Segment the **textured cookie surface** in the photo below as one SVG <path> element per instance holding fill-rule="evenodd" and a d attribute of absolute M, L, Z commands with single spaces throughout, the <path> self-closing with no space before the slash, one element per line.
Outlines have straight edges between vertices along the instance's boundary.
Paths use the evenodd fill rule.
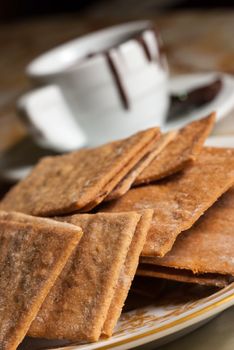
<path fill-rule="evenodd" d="M 189 229 L 208 208 L 225 192 L 231 187 L 234 181 L 234 150 L 230 149 L 226 149 L 204 148 L 196 162 L 182 172 L 166 180 L 159 182 L 158 184 L 131 189 L 123 197 L 104 206 L 100 210 L 113 212 L 135 210 L 140 210 L 149 208 L 154 209 L 154 214 L 150 230 L 143 250 L 142 255 L 147 256 L 164 256 L 172 247 L 177 236 L 183 231 Z"/>
<path fill-rule="evenodd" d="M 9 222 L 15 222 L 23 224 L 25 223 L 27 224 L 31 224 L 38 227 L 40 226 L 44 226 L 52 229 L 57 228 L 60 230 L 64 229 L 64 233 L 66 233 L 66 230 L 71 230 L 72 228 L 80 239 L 83 233 L 81 228 L 76 225 L 75 226 L 65 222 L 58 222 L 58 221 L 51 218 L 37 217 L 22 213 L 13 211 L 6 211 L 0 210 L 0 220 L 3 220 Z"/>
<path fill-rule="evenodd" d="M 171 268 L 163 267 L 155 265 L 141 263 L 137 271 L 137 275 L 140 276 L 157 278 L 176 281 L 180 282 L 189 283 L 193 283 L 201 285 L 213 286 L 222 288 L 228 285 L 232 280 L 230 276 L 226 275 L 208 273 L 204 274 L 193 274 L 190 270 Z"/>
<path fill-rule="evenodd" d="M 234 261 L 233 257 L 234 247 L 234 232 L 233 228 L 234 216 L 234 188 L 232 188 L 221 197 L 193 226 L 178 237 L 171 251 L 164 258 L 142 258 L 142 262 L 168 267 L 191 270 L 194 273 L 217 273 L 234 276 Z"/>
<path fill-rule="evenodd" d="M 176 136 L 150 164 L 144 170 L 136 179 L 134 184 L 138 185 L 144 183 L 149 183 L 161 179 L 177 172 L 183 169 L 192 163 L 196 159 L 198 155 L 201 151 L 204 143 L 206 139 L 211 131 L 213 127 L 215 119 L 215 114 L 213 113 L 207 117 L 197 121 L 191 123 L 187 125 L 183 128 L 179 130 Z"/>
<path fill-rule="evenodd" d="M 55 222 L 55 225 L 49 224 L 38 225 L 32 222 L 24 224 L 12 221 L 8 219 L 4 220 L 0 220 L 0 284 L 0 350 L 11 350 L 16 349 L 19 344 L 23 339 L 32 321 L 35 317 L 42 303 L 78 242 L 80 238 L 80 229 L 72 225 L 60 225 Z"/>
<path fill-rule="evenodd" d="M 158 128 L 152 128 L 134 135 L 126 139 L 110 143 L 100 147 L 92 149 L 85 149 L 65 155 L 52 157 L 47 157 L 41 160 L 29 175 L 12 189 L 7 194 L 0 204 L 0 208 L 4 210 L 14 210 L 34 215 L 49 216 L 60 214 L 68 213 L 86 208 L 92 208 L 91 203 L 94 205 L 98 204 L 117 184 L 121 179 L 117 176 L 121 172 L 122 179 L 129 171 L 127 165 L 136 155 L 139 152 L 159 134 Z M 107 185 L 111 183 L 111 187 Z"/>
<path fill-rule="evenodd" d="M 153 146 L 151 146 L 148 153 L 143 156 L 140 160 L 130 171 L 118 184 L 109 194 L 105 199 L 105 201 L 116 199 L 120 197 L 127 192 L 135 181 L 135 180 L 142 172 L 161 151 L 175 138 L 177 133 L 173 131 L 168 133 L 161 136 L 160 139 L 153 142 Z"/>
<path fill-rule="evenodd" d="M 161 134 L 156 128 L 151 140 L 146 144 L 137 152 L 135 154 L 127 164 L 123 166 L 121 170 L 117 173 L 115 175 L 112 180 L 107 183 L 102 190 L 98 196 L 86 206 L 82 210 L 82 212 L 87 212 L 89 211 L 103 201 L 108 201 L 121 196 L 130 188 L 135 178 L 136 177 L 132 178 L 135 171 L 139 164 L 146 161 L 145 160 L 149 155 L 151 156 L 153 148 L 159 139 Z M 148 131 L 145 132 L 148 134 Z"/>
<path fill-rule="evenodd" d="M 37 316 L 31 326 L 28 334 L 31 336 L 47 338 L 75 340 L 76 341 L 95 341 L 99 339 L 119 278 L 122 269 L 139 220 L 142 215 L 135 213 L 101 213 L 99 214 L 79 214 L 59 218 L 59 219 L 82 227 L 84 234 L 79 245 L 71 257 L 42 306 Z"/>
<path fill-rule="evenodd" d="M 114 295 L 111 302 L 105 322 L 102 331 L 102 333 L 108 336 L 111 336 L 120 315 L 126 299 L 133 279 L 139 262 L 139 258 L 146 240 L 147 234 L 149 230 L 153 214 L 153 210 L 147 209 L 149 210 L 142 211 L 140 220 L 137 225 L 132 241 L 130 245 L 124 265 L 121 270 L 120 274 Z"/>

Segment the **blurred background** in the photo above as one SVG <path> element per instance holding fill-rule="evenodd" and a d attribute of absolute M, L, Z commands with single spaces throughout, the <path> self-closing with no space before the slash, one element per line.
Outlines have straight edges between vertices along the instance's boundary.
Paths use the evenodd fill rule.
<path fill-rule="evenodd" d="M 171 75 L 191 72 L 216 70 L 234 74 L 234 42 L 233 38 L 234 26 L 234 0 L 216 0 L 212 1 L 204 0 L 83 0 L 70 1 L 60 0 L 55 2 L 46 0 L 37 1 L 27 0 L 2 0 L 0 6 L 0 156 L 25 136 L 27 132 L 18 118 L 15 108 L 15 100 L 30 87 L 24 72 L 25 66 L 37 55 L 61 43 L 86 33 L 106 26 L 123 22 L 132 19 L 152 19 L 161 31 L 169 64 Z M 0 188 L 6 189 L 0 183 Z"/>
<path fill-rule="evenodd" d="M 233 0 L 215 0 L 211 1 L 195 0 L 146 0 L 142 1 L 138 0 L 83 0 L 69 1 L 59 0 L 55 2 L 43 0 L 39 2 L 24 0 L 19 1 L 15 0 L 2 2 L 0 15 L 3 20 L 34 16 L 39 16 L 47 14 L 66 13 L 79 13 L 80 15 L 115 16 L 125 17 L 132 16 L 153 15 L 158 12 L 166 11 L 170 11 L 182 9 L 207 9 L 231 7 L 233 6 Z"/>

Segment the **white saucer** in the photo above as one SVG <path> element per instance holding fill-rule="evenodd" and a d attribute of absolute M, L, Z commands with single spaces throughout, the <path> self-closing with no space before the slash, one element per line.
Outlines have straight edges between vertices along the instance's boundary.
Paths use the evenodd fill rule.
<path fill-rule="evenodd" d="M 234 107 L 234 78 L 230 75 L 218 73 L 207 73 L 205 74 L 190 74 L 177 76 L 170 79 L 169 86 L 169 92 L 176 94 L 206 84 L 214 80 L 217 75 L 222 78 L 223 84 L 221 90 L 217 96 L 213 101 L 201 108 L 195 110 L 172 121 L 165 123 L 162 127 L 163 131 L 175 128 L 179 128 L 192 121 L 203 117 L 213 111 L 217 111 L 217 119 L 219 126 L 222 130 L 222 122 L 220 122 L 227 115 Z M 22 141 L 6 154 L 0 156 L 0 178 L 10 182 L 15 182 L 23 178 L 30 170 L 40 157 L 54 153 L 53 152 L 39 147 L 29 138 Z M 234 141 L 234 137 L 230 137 L 227 139 L 224 137 L 220 137 L 207 142 L 212 142 L 219 147 L 225 145 L 233 147 Z"/>
<path fill-rule="evenodd" d="M 232 136 L 212 136 L 207 139 L 205 144 L 206 146 L 219 147 L 230 148 L 234 148 L 234 135 Z"/>
<path fill-rule="evenodd" d="M 221 90 L 218 94 L 216 98 L 212 101 L 204 106 L 184 115 L 179 118 L 175 118 L 175 120 L 166 121 L 162 128 L 165 131 L 175 128 L 179 128 L 190 122 L 203 117 L 216 110 L 217 116 L 217 121 L 221 120 L 231 112 L 234 108 L 234 79 L 231 75 L 214 72 L 210 73 L 206 73 L 192 74 L 181 75 L 171 78 L 169 84 L 169 89 L 170 93 L 177 94 L 181 92 L 188 91 L 194 88 L 204 85 L 208 84 L 212 81 L 219 76 L 222 80 L 223 84 Z"/>
<path fill-rule="evenodd" d="M 6 181 L 11 183 L 15 183 L 23 178 L 29 173 L 33 166 L 40 158 L 48 155 L 52 155 L 56 154 L 55 152 L 47 149 L 41 148 L 35 144 L 35 143 L 30 137 L 26 137 L 14 146 L 9 150 L 3 154 L 0 154 L 0 180 Z"/>

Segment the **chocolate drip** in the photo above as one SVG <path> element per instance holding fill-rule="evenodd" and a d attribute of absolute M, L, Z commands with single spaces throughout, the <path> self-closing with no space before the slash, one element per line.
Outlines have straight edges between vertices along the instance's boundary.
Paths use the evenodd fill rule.
<path fill-rule="evenodd" d="M 165 56 L 164 51 L 164 47 L 161 38 L 157 29 L 154 25 L 150 25 L 149 27 L 142 32 L 139 33 L 133 37 L 141 46 L 143 49 L 146 57 L 149 62 L 155 61 L 159 63 L 162 68 L 167 70 L 167 67 L 164 60 Z M 149 45 L 143 35 L 146 30 L 150 31 L 153 34 L 155 38 L 155 42 L 158 46 L 158 57 L 154 57 L 150 49 Z"/>
<path fill-rule="evenodd" d="M 154 59 L 153 58 L 150 51 L 148 44 L 145 40 L 143 36 L 141 34 L 140 36 L 135 38 L 135 39 L 142 47 L 144 51 L 145 55 L 149 62 L 150 62 Z"/>
<path fill-rule="evenodd" d="M 158 45 L 159 54 L 158 59 L 158 61 L 162 68 L 166 69 L 167 71 L 167 65 L 165 65 L 165 61 L 164 60 L 166 56 L 165 54 L 165 50 L 164 43 L 162 41 L 159 30 L 157 29 L 155 25 L 153 25 L 153 24 L 149 26 L 148 29 L 149 30 L 153 33 L 155 37 L 155 41 Z"/>
<path fill-rule="evenodd" d="M 168 66 L 166 56 L 166 52 L 164 42 L 162 40 L 159 30 L 155 27 L 154 26 L 153 32 L 155 36 L 155 40 L 157 41 L 159 49 L 159 62 L 162 68 L 168 71 Z"/>
<path fill-rule="evenodd" d="M 129 99 L 120 70 L 119 63 L 113 58 L 111 54 L 111 50 L 115 50 L 120 56 L 120 52 L 118 52 L 118 47 L 121 43 L 125 42 L 131 38 L 137 41 L 142 48 L 148 61 L 150 62 L 154 61 L 158 61 L 162 68 L 164 65 L 162 58 L 162 48 L 160 44 L 161 42 L 158 33 L 157 29 L 152 25 L 142 31 L 140 31 L 133 36 L 126 37 L 125 39 L 111 47 L 106 50 L 101 50 L 97 52 L 91 52 L 86 55 L 83 59 L 89 59 L 97 55 L 97 54 L 101 54 L 105 57 L 111 72 L 122 103 L 124 109 L 130 109 L 130 103 Z M 155 36 L 155 41 L 159 46 L 159 58 L 153 56 L 149 44 L 143 35 L 146 30 L 151 31 Z"/>
<path fill-rule="evenodd" d="M 130 107 L 130 105 L 127 93 L 125 88 L 123 82 L 121 75 L 119 71 L 118 65 L 117 65 L 115 60 L 113 60 L 109 51 L 106 51 L 105 54 L 108 63 L 114 79 L 117 87 L 118 89 L 119 95 L 122 102 L 123 107 L 128 110 Z"/>
<path fill-rule="evenodd" d="M 187 92 L 175 95 L 175 94 L 170 96 L 170 107 L 168 113 L 167 120 L 171 120 L 181 116 L 194 110 L 214 100 L 220 91 L 222 87 L 222 81 L 220 77 L 218 77 L 213 81 L 205 85 L 198 87 Z"/>
<path fill-rule="evenodd" d="M 88 54 L 84 57 L 88 59 L 100 54 L 104 55 L 106 59 L 116 85 L 122 104 L 124 108 L 124 109 L 128 110 L 130 107 L 130 105 L 128 97 L 126 90 L 124 86 L 123 80 L 121 76 L 117 62 L 112 58 L 110 51 L 113 49 L 118 50 L 116 49 L 118 48 L 114 47 L 113 48 L 106 50 L 95 52 L 88 53 Z"/>

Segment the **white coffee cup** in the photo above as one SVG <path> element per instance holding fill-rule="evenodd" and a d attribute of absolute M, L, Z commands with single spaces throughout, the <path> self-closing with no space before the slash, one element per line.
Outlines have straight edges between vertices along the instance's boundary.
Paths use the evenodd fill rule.
<path fill-rule="evenodd" d="M 136 21 L 112 27 L 80 37 L 45 53 L 34 60 L 29 64 L 26 70 L 27 75 L 38 88 L 31 91 L 20 98 L 18 102 L 18 106 L 37 143 L 44 147 L 49 147 L 61 151 L 73 150 L 86 145 L 95 146 L 124 137 L 143 129 L 162 124 L 165 118 L 168 106 L 168 97 L 167 88 L 168 72 L 165 58 L 160 52 L 160 43 L 150 21 Z"/>

